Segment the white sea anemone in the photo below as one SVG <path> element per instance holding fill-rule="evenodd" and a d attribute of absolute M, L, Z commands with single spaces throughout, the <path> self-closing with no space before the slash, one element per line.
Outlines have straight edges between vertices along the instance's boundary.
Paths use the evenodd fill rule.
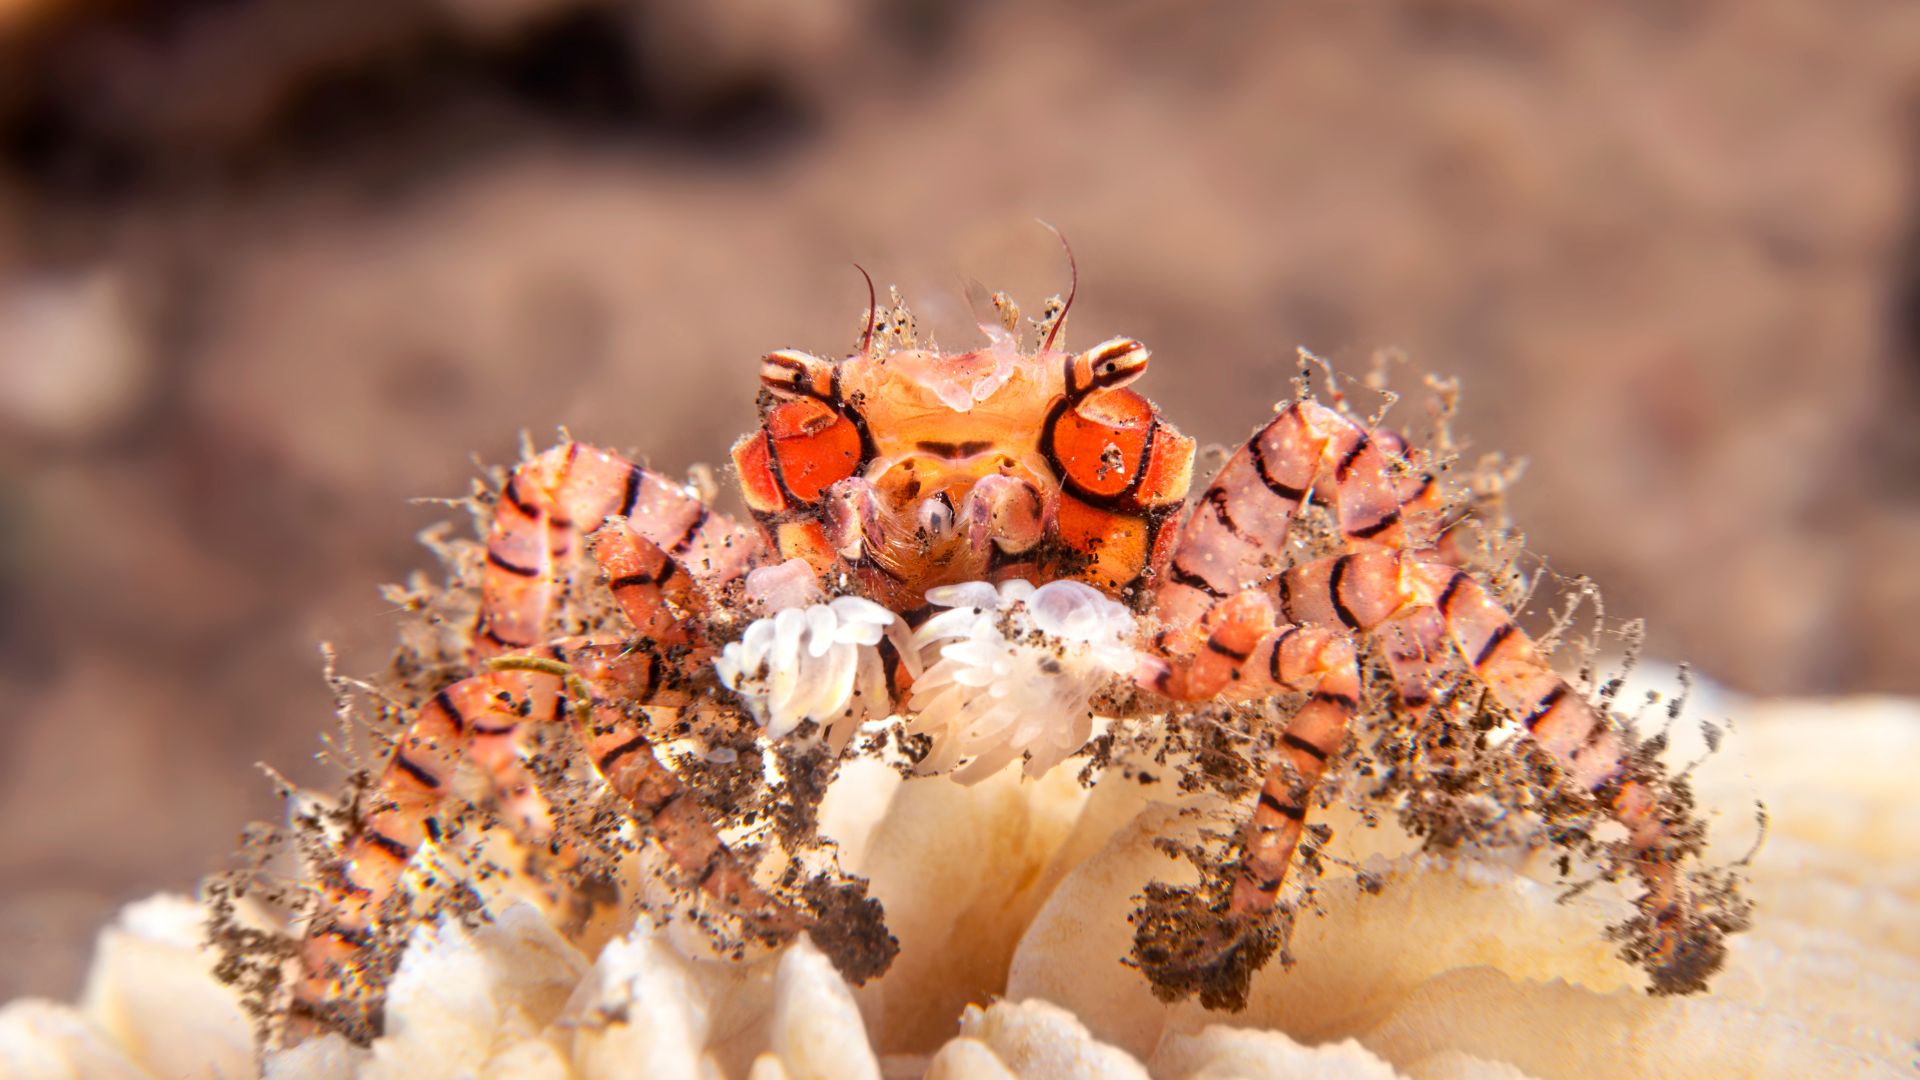
<path fill-rule="evenodd" d="M 713 662 L 723 684 L 741 695 L 772 738 L 783 737 L 807 719 L 831 728 L 837 748 L 866 720 L 885 717 L 890 712 L 890 693 L 877 646 L 890 630 L 904 640 L 905 630 L 891 611 L 862 597 L 842 596 L 825 603 L 789 608 L 751 623 L 740 641 L 728 644 Z"/>
<path fill-rule="evenodd" d="M 934 736 L 934 751 L 922 767 L 928 771 L 947 771 L 965 759 L 973 759 L 953 776 L 962 783 L 976 783 L 1024 753 L 1027 775 L 1038 776 L 1081 748 L 1092 733 L 1091 697 L 1118 677 L 1130 673 L 1135 665 L 1135 620 L 1126 608 L 1088 585 L 1061 580 L 1038 587 L 1015 579 L 997 586 L 979 581 L 930 589 L 928 602 L 946 608 L 915 631 L 910 645 L 926 669 L 914 682 L 908 708 L 910 731 Z"/>

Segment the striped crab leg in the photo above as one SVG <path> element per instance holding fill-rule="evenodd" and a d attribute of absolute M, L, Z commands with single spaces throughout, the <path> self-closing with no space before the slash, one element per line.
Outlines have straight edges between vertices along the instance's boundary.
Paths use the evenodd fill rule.
<path fill-rule="evenodd" d="M 478 660 L 542 643 L 559 584 L 560 566 L 578 536 L 594 532 L 611 517 L 624 518 L 633 533 L 661 551 L 702 589 L 714 591 L 744 574 L 757 559 L 761 543 L 757 534 L 714 512 L 687 488 L 609 451 L 569 441 L 525 461 L 512 472 L 497 501 L 487 541 L 482 604 L 473 647 Z"/>
<path fill-rule="evenodd" d="M 440 836 L 437 816 L 445 801 L 447 788 L 463 758 L 508 757 L 518 766 L 517 735 L 521 723 L 551 720 L 558 705 L 559 679 L 538 672 L 506 671 L 486 673 L 456 682 L 427 701 L 396 744 L 392 756 L 376 780 L 370 807 L 341 846 L 339 868 L 322 878 L 320 903 L 299 946 L 299 971 L 293 987 L 291 1014 L 297 1021 L 336 1014 L 357 995 L 359 957 L 374 940 L 373 929 L 421 845 Z"/>
<path fill-rule="evenodd" d="M 785 935 L 801 927 L 797 914 L 752 882 L 748 867 L 724 844 L 698 802 L 656 754 L 641 724 L 608 701 L 621 700 L 668 708 L 685 699 L 662 674 L 665 663 L 651 647 L 627 643 L 563 642 L 534 655 L 503 656 L 492 662 L 494 670 L 456 682 L 423 705 L 376 782 L 376 803 L 342 847 L 340 870 L 323 887 L 322 905 L 300 946 L 300 975 L 295 984 L 292 1013 L 297 1017 L 323 1017 L 354 995 L 358 957 L 371 942 L 381 911 L 425 842 L 440 840 L 438 817 L 462 759 L 474 761 L 500 785 L 501 762 L 519 769 L 522 726 L 549 722 L 558 716 L 561 702 L 586 699 L 570 710 L 594 767 L 690 883 L 762 935 Z M 531 810 L 513 814 L 515 790 L 507 791 L 510 824 L 522 839 L 540 842 L 552 830 L 544 804 L 528 782 L 524 795 Z"/>
<path fill-rule="evenodd" d="M 631 814 L 691 887 L 711 897 L 721 909 L 739 918 L 751 930 L 770 939 L 784 938 L 804 927 L 806 920 L 791 906 L 752 881 L 751 867 L 726 845 L 698 797 L 658 757 L 644 727 L 599 691 L 608 681 L 583 674 L 596 693 L 591 706 L 581 710 L 579 737 L 597 772 L 627 805 Z M 621 656 L 576 657 L 576 669 L 586 674 L 621 662 Z"/>
<path fill-rule="evenodd" d="M 1720 931 L 1691 918 L 1685 880 L 1678 864 L 1685 853 L 1671 809 L 1663 807 L 1650 777 L 1635 766 L 1633 739 L 1553 670 L 1543 653 L 1484 586 L 1465 570 L 1411 552 L 1358 551 L 1304 565 L 1286 574 L 1283 591 L 1287 614 L 1309 624 L 1343 624 L 1356 632 L 1371 631 L 1389 619 L 1413 614 L 1438 619 L 1459 655 L 1571 783 L 1594 799 L 1626 829 L 1631 865 L 1648 890 L 1640 904 L 1651 931 L 1645 960 L 1659 990 L 1688 990 L 1721 952 Z"/>
<path fill-rule="evenodd" d="M 1191 656 L 1203 643 L 1202 623 L 1212 608 L 1238 593 L 1270 584 L 1287 567 L 1287 539 L 1292 520 L 1308 500 L 1332 502 L 1340 533 L 1350 541 L 1399 547 L 1423 547 L 1439 524 L 1443 497 L 1433 475 L 1414 470 L 1407 462 L 1404 440 L 1389 431 L 1369 430 L 1340 413 L 1307 399 L 1283 407 L 1275 418 L 1253 434 L 1222 467 L 1183 523 L 1167 571 L 1155 589 L 1155 611 L 1161 624 L 1157 642 L 1160 653 Z"/>
<path fill-rule="evenodd" d="M 750 534 L 744 542 L 684 491 L 608 453 L 569 443 L 520 466 L 503 490 L 488 541 L 476 656 L 500 658 L 511 649 L 521 659 L 562 662 L 562 649 L 519 644 L 543 640 L 555 588 L 554 559 L 569 553 L 575 520 L 605 521 L 612 476 L 621 475 L 617 508 L 644 515 L 603 531 L 593 550 L 616 599 L 643 636 L 643 646 L 623 653 L 622 681 L 634 700 L 668 705 L 684 699 L 674 665 L 658 646 L 688 644 L 685 615 L 696 598 L 693 574 L 645 534 L 672 532 L 674 545 L 716 586 L 742 573 L 754 549 Z M 545 723 L 555 716 L 562 688 L 556 673 L 500 667 L 452 684 L 423 705 L 374 783 L 374 805 L 342 845 L 340 869 L 323 889 L 321 908 L 300 945 L 300 974 L 294 989 L 294 1013 L 316 1015 L 348 993 L 353 958 L 369 943 L 376 918 L 423 842 L 436 836 L 447 785 L 463 759 L 485 771 L 516 835 L 538 843 L 551 831 L 550 814 L 522 763 L 522 723 Z"/>

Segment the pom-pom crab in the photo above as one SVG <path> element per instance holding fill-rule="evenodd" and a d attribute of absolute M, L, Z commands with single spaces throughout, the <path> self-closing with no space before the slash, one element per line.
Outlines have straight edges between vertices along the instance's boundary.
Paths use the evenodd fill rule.
<path fill-rule="evenodd" d="M 404 916 L 408 869 L 442 837 L 459 770 L 478 771 L 497 819 L 563 876 L 591 840 L 562 821 L 529 760 L 529 739 L 567 717 L 584 760 L 683 884 L 751 937 L 775 942 L 807 930 L 855 982 L 884 971 L 895 947 L 858 879 L 775 880 L 725 834 L 728 808 L 691 787 L 660 743 L 694 723 L 810 763 L 780 790 L 804 819 L 855 735 L 897 746 L 912 768 L 971 782 L 1020 760 L 1032 775 L 1090 747 L 1098 718 L 1152 716 L 1168 722 L 1221 707 L 1260 703 L 1269 719 L 1252 737 L 1241 823 L 1204 889 L 1151 888 L 1137 915 L 1133 963 L 1162 995 L 1237 1008 L 1251 973 L 1275 952 L 1290 914 L 1282 898 L 1321 780 L 1340 759 L 1357 716 L 1419 712 L 1471 683 L 1481 704 L 1530 737 L 1560 798 L 1618 823 L 1614 871 L 1629 870 L 1643 888 L 1622 949 L 1649 970 L 1655 991 L 1695 991 L 1716 967 L 1744 909 L 1723 889 L 1710 904 L 1683 863 L 1698 852 L 1700 832 L 1655 760 L 1605 708 L 1554 669 L 1459 542 L 1462 502 L 1440 475 L 1440 461 L 1397 434 L 1301 391 L 1229 456 L 1190 503 L 1196 447 L 1130 386 L 1148 371 L 1148 349 L 1123 337 L 1075 353 L 1059 347 L 1068 303 L 1050 303 L 1025 350 L 1018 309 L 995 295 L 984 347 L 953 355 L 919 347 L 904 307 L 871 305 L 858 349 L 839 361 L 782 349 L 762 361 L 759 424 L 731 452 L 751 523 L 723 514 L 704 493 L 609 451 L 568 440 L 520 463 L 487 495 L 484 552 L 464 673 L 401 704 L 398 738 L 330 837 L 313 906 L 292 950 L 291 1031 L 323 1026 L 368 1035 L 380 989 L 369 955 Z M 562 618 L 569 596 L 597 589 L 620 614 L 589 626 Z M 1310 517 L 1322 539 L 1308 552 L 1289 531 Z"/>

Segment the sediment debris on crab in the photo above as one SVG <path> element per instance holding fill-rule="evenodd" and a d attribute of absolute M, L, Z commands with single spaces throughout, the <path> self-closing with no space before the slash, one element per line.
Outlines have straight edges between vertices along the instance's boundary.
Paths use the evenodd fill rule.
<path fill-rule="evenodd" d="M 919 345 L 897 296 L 842 360 L 780 349 L 762 362 L 759 423 L 731 452 L 750 522 L 709 506 L 712 489 L 674 481 L 615 452 L 566 441 L 507 470 L 475 494 L 480 543 L 439 542 L 451 583 L 394 592 L 421 623 L 373 694 L 374 760 L 353 759 L 347 794 L 323 823 L 295 824 L 291 859 L 306 887 L 286 890 L 284 951 L 258 964 L 260 1015 L 305 1017 L 366 1040 L 410 928 L 438 918 L 483 918 L 502 881 L 539 894 L 570 936 L 603 934 L 618 904 L 697 921 L 729 957 L 807 933 L 853 982 L 884 973 L 899 948 L 864 880 L 843 872 L 820 810 L 850 754 L 971 785 L 1018 762 L 1034 778 L 1085 752 L 1089 765 L 1213 798 L 1225 825 L 1191 860 L 1204 880 L 1192 889 L 1155 885 L 1137 911 L 1134 962 L 1160 996 L 1238 1009 L 1253 971 L 1284 951 L 1299 892 L 1318 875 L 1327 826 L 1312 820 L 1346 783 L 1438 848 L 1487 835 L 1489 819 L 1533 816 L 1550 842 L 1645 888 L 1649 925 L 1623 927 L 1623 951 L 1671 990 L 1699 989 L 1745 917 L 1731 874 L 1704 891 L 1691 804 L 1588 674 L 1570 679 L 1513 616 L 1527 585 L 1513 565 L 1497 467 L 1464 485 L 1451 475 L 1450 388 L 1437 383 L 1435 451 L 1311 393 L 1306 379 L 1188 503 L 1196 447 L 1134 389 L 1151 357 L 1142 342 L 1116 336 L 1077 353 L 1060 346 L 1064 303 L 1027 328 L 1002 297 L 985 347 L 952 355 Z M 1618 843 L 1593 840 L 1600 825 L 1626 829 Z M 1517 736 L 1492 747 L 1485 733 L 1502 726 Z"/>

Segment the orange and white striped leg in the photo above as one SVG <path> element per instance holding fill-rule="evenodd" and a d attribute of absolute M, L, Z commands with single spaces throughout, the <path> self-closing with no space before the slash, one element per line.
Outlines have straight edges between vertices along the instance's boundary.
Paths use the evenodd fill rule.
<path fill-rule="evenodd" d="M 320 903 L 300 946 L 300 971 L 293 988 L 294 1015 L 321 1015 L 331 1004 L 351 995 L 356 977 L 354 963 L 419 847 L 439 834 L 438 816 L 460 761 L 470 757 L 482 763 L 510 761 L 517 767 L 520 725 L 552 719 L 559 701 L 560 680 L 555 676 L 529 671 L 500 671 L 471 677 L 446 688 L 424 704 L 396 745 L 387 765 L 375 780 L 370 806 L 342 845 L 339 870 L 322 883 Z M 509 769 L 497 782 L 510 798 L 523 801 L 524 773 Z M 521 807 L 518 812 L 533 828 L 545 820 L 543 804 L 536 815 Z"/>
<path fill-rule="evenodd" d="M 474 649 L 479 659 L 531 647 L 544 640 L 545 629 L 557 591 L 557 570 L 578 536 L 598 529 L 610 517 L 625 517 L 631 530 L 684 569 L 698 588 L 715 591 L 744 574 L 759 557 L 762 542 L 757 534 L 712 511 L 689 489 L 608 451 L 569 441 L 518 465 L 500 493 L 489 530 L 483 598 Z"/>
<path fill-rule="evenodd" d="M 758 885 L 751 877 L 751 868 L 724 843 L 701 801 L 658 757 L 642 725 L 611 704 L 596 704 L 581 722 L 580 739 L 600 775 L 627 804 L 633 817 L 661 849 L 685 880 L 759 935 L 785 937 L 803 928 L 807 920 L 790 905 Z"/>
<path fill-rule="evenodd" d="M 1450 564 L 1411 553 L 1368 550 L 1323 560 L 1291 570 L 1283 579 L 1283 606 L 1288 616 L 1309 623 L 1339 623 L 1357 631 L 1371 630 L 1390 619 L 1437 619 L 1458 654 L 1503 706 L 1519 718 L 1527 735 L 1557 764 L 1571 783 L 1601 800 L 1612 817 L 1626 828 L 1633 867 L 1648 891 L 1641 904 L 1655 931 L 1648 965 L 1658 984 L 1666 971 L 1686 972 L 1702 965 L 1701 950 L 1718 950 L 1717 934 L 1689 935 L 1687 900 L 1673 828 L 1648 777 L 1631 772 L 1634 746 L 1628 736 L 1554 671 L 1535 643 L 1471 573 Z"/>
<path fill-rule="evenodd" d="M 1309 799 L 1333 756 L 1340 752 L 1359 703 L 1361 689 L 1353 642 L 1346 633 L 1317 627 L 1287 628 L 1266 645 L 1269 664 L 1281 685 L 1310 693 L 1307 701 L 1287 722 L 1280 735 L 1278 757 L 1270 766 L 1243 837 L 1244 855 L 1234 881 L 1228 916 L 1257 916 L 1273 909 L 1304 828 Z"/>

